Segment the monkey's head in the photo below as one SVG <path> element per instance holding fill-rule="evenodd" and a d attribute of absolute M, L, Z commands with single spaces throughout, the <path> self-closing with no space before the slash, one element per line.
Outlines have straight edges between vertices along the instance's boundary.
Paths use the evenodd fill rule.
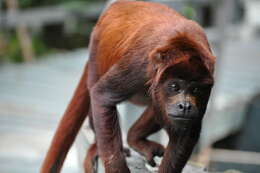
<path fill-rule="evenodd" d="M 158 106 L 162 114 L 164 122 L 177 124 L 175 123 L 183 124 L 184 121 L 186 124 L 198 122 L 201 122 L 206 109 L 210 94 L 214 81 L 213 77 L 214 57 L 208 54 L 202 52 L 202 48 L 198 49 L 196 43 L 191 44 L 187 43 L 179 47 L 180 45 L 172 47 L 168 47 L 156 51 L 153 55 L 155 67 L 155 72 L 151 88 L 151 92 L 154 104 Z"/>

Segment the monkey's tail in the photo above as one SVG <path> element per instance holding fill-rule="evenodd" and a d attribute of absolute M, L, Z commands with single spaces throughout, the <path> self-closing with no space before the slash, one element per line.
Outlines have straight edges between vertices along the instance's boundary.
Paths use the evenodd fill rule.
<path fill-rule="evenodd" d="M 90 98 L 88 89 L 87 84 L 87 69 L 87 64 L 73 97 L 64 114 L 59 124 L 52 142 L 48 152 L 43 163 L 40 173 L 56 173 L 60 172 L 60 170 L 67 154 L 69 149 L 73 143 L 78 132 L 80 128 L 88 114 L 90 103 Z"/>

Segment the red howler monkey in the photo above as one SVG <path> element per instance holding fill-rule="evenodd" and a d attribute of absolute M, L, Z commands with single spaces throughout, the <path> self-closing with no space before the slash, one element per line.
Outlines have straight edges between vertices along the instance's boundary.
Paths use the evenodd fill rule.
<path fill-rule="evenodd" d="M 196 23 L 185 18 L 173 10 L 161 4 L 146 2 L 119 0 L 110 6 L 100 18 L 91 35 L 89 60 L 73 97 L 59 125 L 48 153 L 42 166 L 41 173 L 59 173 L 64 160 L 84 120 L 88 115 L 96 137 L 95 142 L 89 149 L 85 162 L 85 169 L 87 173 L 91 173 L 93 169 L 93 159 L 99 155 L 104 165 L 106 173 L 129 173 L 123 151 L 121 135 L 116 106 L 120 102 L 128 100 L 134 103 L 147 105 L 147 108 L 129 131 L 127 141 L 132 148 L 144 156 L 151 165 L 155 165 L 153 157 L 165 155 L 159 169 L 159 173 L 180 173 L 185 165 L 199 137 L 202 121 L 213 84 L 213 75 L 215 58 L 212 54 L 206 37 L 201 27 Z M 155 142 L 148 140 L 148 136 L 164 128 L 169 136 L 169 142 L 167 148 Z"/>

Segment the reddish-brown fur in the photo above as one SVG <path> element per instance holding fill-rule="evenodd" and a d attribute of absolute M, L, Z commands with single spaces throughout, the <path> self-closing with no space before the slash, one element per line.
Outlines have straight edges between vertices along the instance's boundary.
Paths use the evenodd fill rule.
<path fill-rule="evenodd" d="M 190 78 L 197 80 L 205 79 L 212 80 L 215 58 L 211 53 L 207 39 L 201 27 L 193 21 L 188 20 L 173 10 L 163 5 L 156 3 L 129 1 L 122 0 L 115 3 L 101 16 L 92 33 L 90 45 L 90 57 L 77 89 L 59 125 L 48 153 L 42 166 L 41 173 L 59 173 L 66 155 L 87 115 L 89 116 L 96 135 L 96 144 L 92 145 L 87 155 L 85 163 L 85 169 L 87 173 L 91 173 L 93 169 L 92 161 L 97 155 L 102 159 L 107 173 L 125 173 L 129 172 L 125 161 L 121 138 L 121 134 L 115 105 L 125 100 L 129 100 L 135 103 L 148 105 L 147 109 L 130 130 L 128 136 L 129 145 L 145 156 L 150 164 L 154 165 L 153 157 L 156 155 L 161 156 L 165 152 L 163 161 L 160 167 L 160 173 L 179 173 L 186 162 L 199 135 L 200 125 L 192 127 L 196 132 L 187 134 L 183 132 L 177 133 L 172 129 L 173 124 L 167 119 L 163 109 L 164 99 L 158 90 L 161 82 L 179 74 L 186 75 Z M 156 132 L 164 127 L 169 135 L 170 141 L 166 149 L 160 145 L 145 138 L 151 134 Z M 207 98 L 203 101 L 206 110 Z"/>

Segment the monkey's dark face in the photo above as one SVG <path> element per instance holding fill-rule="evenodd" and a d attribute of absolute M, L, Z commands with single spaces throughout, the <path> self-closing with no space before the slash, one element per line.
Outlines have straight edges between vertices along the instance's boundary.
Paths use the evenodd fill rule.
<path fill-rule="evenodd" d="M 180 78 L 172 78 L 174 79 L 169 79 L 164 82 L 161 89 L 163 93 L 164 105 L 165 112 L 168 120 L 173 121 L 196 121 L 202 119 L 206 109 L 208 100 L 213 83 L 213 81 L 205 79 L 199 80 L 187 80 Z"/>
<path fill-rule="evenodd" d="M 158 65 L 157 75 L 156 78 L 159 82 L 152 86 L 153 89 L 152 92 L 153 99 L 157 107 L 159 106 L 163 118 L 166 123 L 177 122 L 188 124 L 187 122 L 192 122 L 190 123 L 201 121 L 206 110 L 207 105 L 211 90 L 214 81 L 212 72 L 209 68 L 207 64 L 205 64 L 204 59 L 197 53 L 187 51 L 176 53 L 173 58 L 169 58 L 173 61 L 168 60 L 165 64 L 162 63 Z M 167 67 L 163 69 L 158 67 L 163 67 L 165 66 Z"/>

